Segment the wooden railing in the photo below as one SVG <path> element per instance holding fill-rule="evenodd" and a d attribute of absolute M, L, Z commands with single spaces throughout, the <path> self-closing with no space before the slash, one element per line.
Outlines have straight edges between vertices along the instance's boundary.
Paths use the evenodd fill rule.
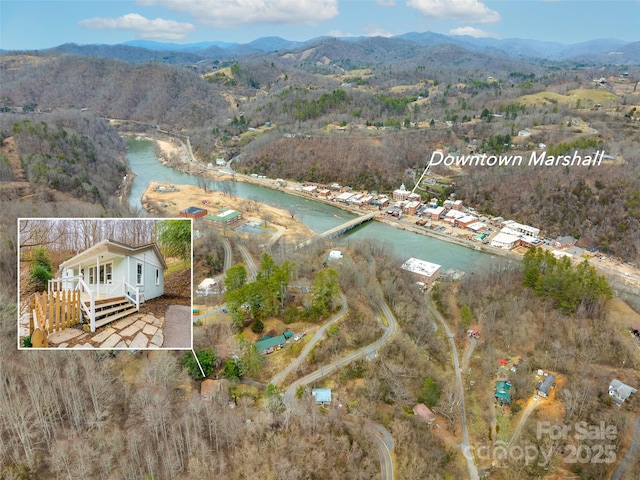
<path fill-rule="evenodd" d="M 32 320 L 30 323 L 30 333 L 32 337 L 32 344 L 36 347 L 46 347 L 48 343 L 47 337 L 49 333 L 56 332 L 77 324 L 81 322 L 81 311 L 80 292 L 76 290 L 72 291 L 65 291 L 45 292 L 37 293 L 32 296 Z M 38 334 L 35 330 L 39 330 Z"/>
<path fill-rule="evenodd" d="M 123 281 L 124 287 L 124 296 L 131 302 L 136 306 L 136 310 L 139 311 L 140 309 L 141 297 L 139 287 L 134 287 L 125 281 Z"/>

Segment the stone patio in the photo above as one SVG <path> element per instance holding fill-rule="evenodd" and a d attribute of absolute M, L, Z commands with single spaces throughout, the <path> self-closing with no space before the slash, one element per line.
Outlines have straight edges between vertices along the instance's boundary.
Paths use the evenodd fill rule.
<path fill-rule="evenodd" d="M 100 328 L 94 333 L 86 332 L 78 328 L 69 328 L 50 334 L 48 338 L 50 348 L 75 348 L 130 349 L 145 349 L 162 348 L 164 341 L 164 319 L 159 319 L 150 314 L 136 313 Z"/>

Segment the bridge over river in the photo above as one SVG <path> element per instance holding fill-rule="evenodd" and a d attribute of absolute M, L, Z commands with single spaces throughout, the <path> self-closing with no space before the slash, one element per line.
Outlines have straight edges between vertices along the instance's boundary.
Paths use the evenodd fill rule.
<path fill-rule="evenodd" d="M 331 229 L 316 235 L 298 244 L 297 248 L 301 248 L 307 246 L 316 240 L 329 239 L 340 235 L 360 225 L 373 219 L 379 213 L 376 211 L 353 219 L 345 223 L 332 228 Z"/>

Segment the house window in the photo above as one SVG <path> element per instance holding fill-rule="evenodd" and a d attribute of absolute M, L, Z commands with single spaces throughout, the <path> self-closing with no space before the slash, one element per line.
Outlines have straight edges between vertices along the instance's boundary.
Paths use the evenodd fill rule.
<path fill-rule="evenodd" d="M 97 271 L 100 284 L 112 284 L 112 267 L 113 267 L 112 263 L 107 263 L 109 264 L 100 265 L 99 270 Z M 96 268 L 91 266 L 90 271 L 90 283 L 94 283 L 91 276 L 93 271 L 93 278 L 95 278 Z"/>
<path fill-rule="evenodd" d="M 90 267 L 89 270 L 89 275 L 88 280 L 89 284 L 94 284 L 95 282 L 95 267 Z"/>
<path fill-rule="evenodd" d="M 156 268 L 155 271 L 155 285 L 160 285 L 160 272 L 158 268 Z"/>
<path fill-rule="evenodd" d="M 143 264 L 141 263 L 137 263 L 136 266 L 136 284 L 139 285 L 143 285 Z"/>

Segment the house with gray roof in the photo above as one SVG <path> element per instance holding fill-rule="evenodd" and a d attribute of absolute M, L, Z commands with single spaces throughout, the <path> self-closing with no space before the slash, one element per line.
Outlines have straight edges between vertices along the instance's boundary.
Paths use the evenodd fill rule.
<path fill-rule="evenodd" d="M 613 379 L 609 386 L 609 394 L 614 402 L 619 406 L 632 394 L 637 392 L 638 390 L 616 379 Z"/>

